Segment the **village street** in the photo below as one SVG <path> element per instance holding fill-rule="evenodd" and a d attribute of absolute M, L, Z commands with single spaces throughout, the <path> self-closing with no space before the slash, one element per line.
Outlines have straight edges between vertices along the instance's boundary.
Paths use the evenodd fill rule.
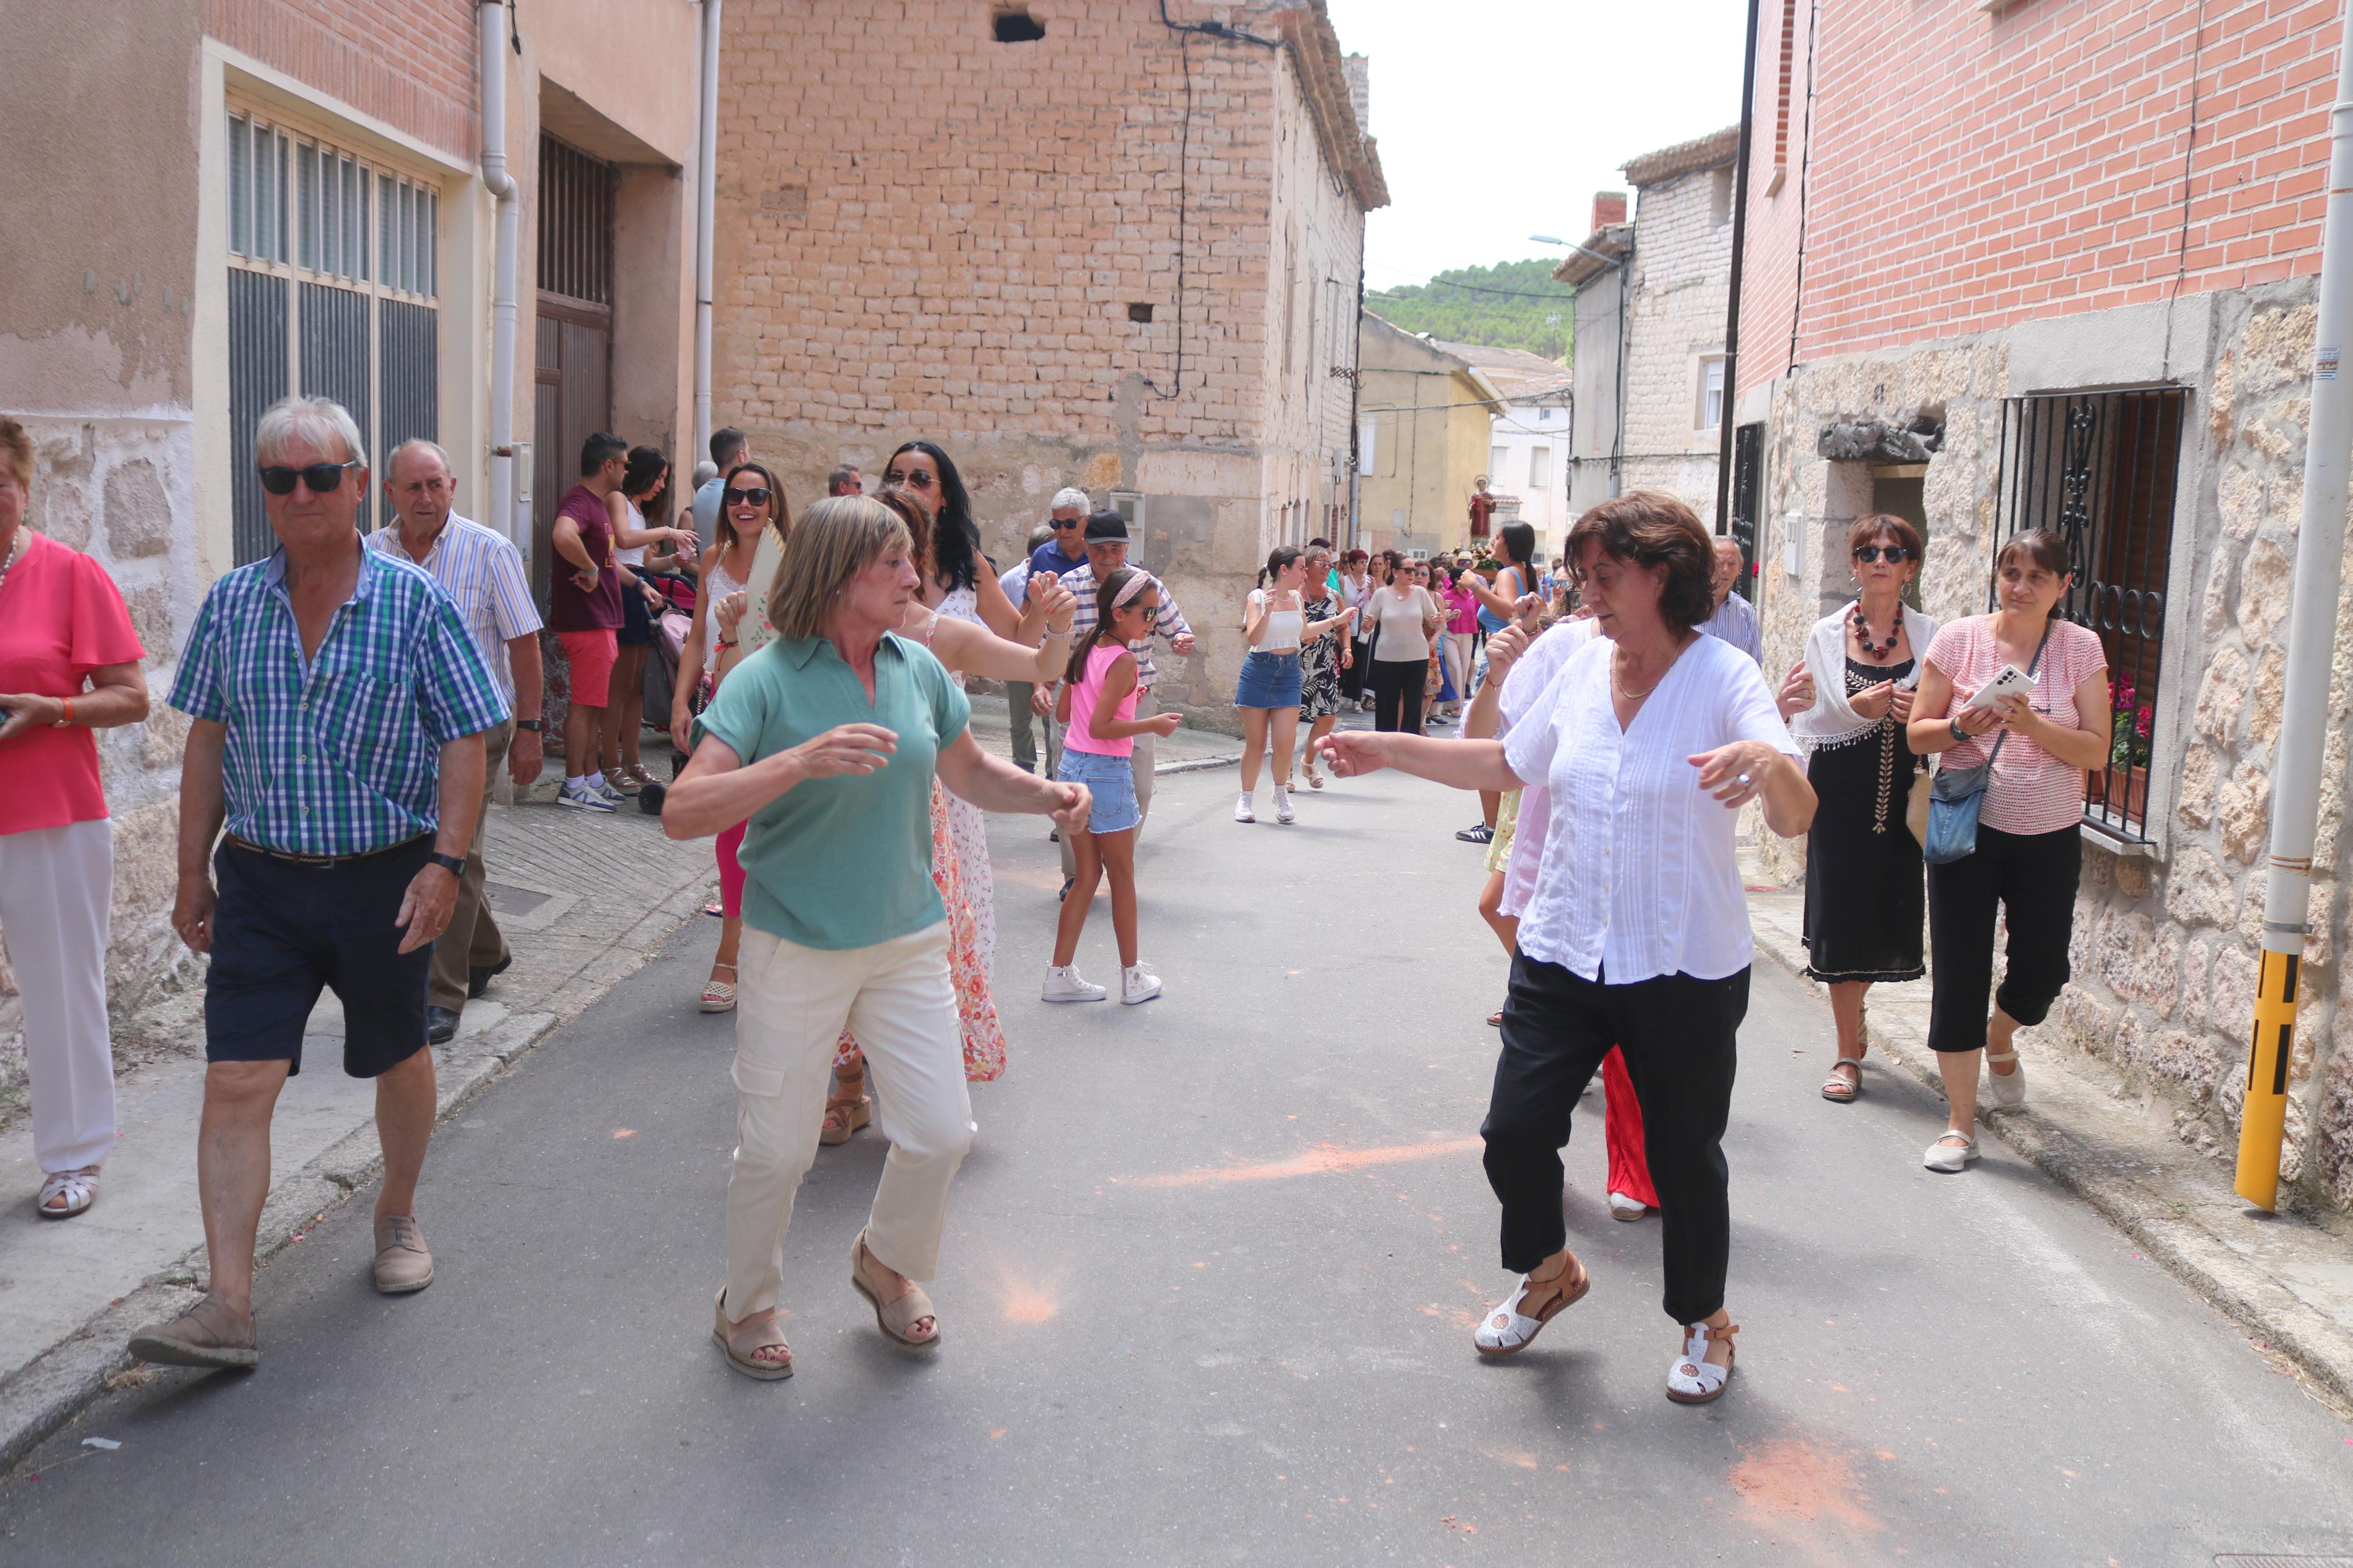
<path fill-rule="evenodd" d="M 438 1133 L 418 1205 L 440 1272 L 421 1296 L 386 1300 L 369 1289 L 366 1205 L 344 1206 L 264 1272 L 257 1298 L 264 1363 L 251 1375 L 162 1370 L 100 1400 L 47 1443 L 0 1492 L 0 1555 L 10 1561 L 1202 1563 L 2206 1563 L 2216 1553 L 2340 1552 L 2353 1531 L 2353 1431 L 2123 1236 L 1999 1144 L 1957 1179 L 1919 1167 L 1940 1112 L 1910 1079 L 1875 1069 L 1852 1109 L 1820 1100 L 1829 1016 L 1786 971 L 1759 957 L 1730 1136 L 1740 1370 L 1721 1404 L 1683 1409 L 1661 1397 L 1674 1332 L 1660 1310 L 1657 1226 L 1613 1224 L 1602 1204 L 1599 1098 L 1586 1100 L 1568 1154 L 1570 1232 L 1597 1288 L 1515 1362 L 1485 1365 L 1471 1351 L 1473 1315 L 1505 1287 L 1477 1143 L 1504 959 L 1472 915 L 1478 851 L 1441 832 L 1464 814 L 1435 787 L 1386 774 L 1303 795 L 1296 827 L 1233 824 L 1229 772 L 1164 777 L 1141 862 L 1145 947 L 1168 984 L 1149 1006 L 1045 1007 L 1033 999 L 1054 907 L 1054 853 L 1033 821 L 995 819 L 999 999 L 1014 1049 L 1007 1077 L 973 1092 L 981 1135 L 955 1190 L 938 1300 L 944 1343 L 926 1360 L 888 1347 L 843 1275 L 885 1148 L 874 1131 L 819 1155 L 786 1249 L 794 1379 L 756 1384 L 728 1372 L 708 1338 L 733 1110 L 730 1021 L 692 1011 L 717 922 L 701 920 Z M 1108 966 L 1100 912 L 1081 956 Z"/>

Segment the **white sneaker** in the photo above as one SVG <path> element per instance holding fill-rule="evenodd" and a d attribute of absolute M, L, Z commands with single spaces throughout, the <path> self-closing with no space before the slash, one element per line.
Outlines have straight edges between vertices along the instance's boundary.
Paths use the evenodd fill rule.
<path fill-rule="evenodd" d="M 1987 1063 L 1985 1097 L 1999 1108 L 2013 1108 L 2025 1103 L 2027 1083 L 2014 1048 L 2007 1056 L 1997 1058 L 1987 1052 Z M 2008 1075 L 1996 1074 L 1991 1068 L 1996 1059 L 2011 1066 L 2012 1069 Z"/>
<path fill-rule="evenodd" d="M 609 804 L 611 808 L 617 809 L 628 800 L 627 796 L 611 783 L 609 779 L 600 774 L 589 786 L 592 791 L 600 794 Z"/>
<path fill-rule="evenodd" d="M 1630 1223 L 1641 1220 L 1651 1213 L 1649 1206 L 1623 1193 L 1613 1191 L 1608 1194 L 1608 1206 L 1614 1220 Z"/>
<path fill-rule="evenodd" d="M 575 786 L 567 783 L 560 786 L 556 805 L 612 814 L 617 809 L 616 802 L 607 798 L 593 787 L 586 784 Z"/>
<path fill-rule="evenodd" d="M 1279 784 L 1272 787 L 1277 823 L 1287 825 L 1295 822 L 1295 811 L 1293 805 L 1288 789 Z"/>
<path fill-rule="evenodd" d="M 1049 966 L 1040 999 L 1050 1003 L 1067 1003 L 1088 1002 L 1104 999 L 1108 995 L 1107 987 L 1087 982 L 1074 965 Z"/>
<path fill-rule="evenodd" d="M 1255 823 L 1254 801 L 1252 793 L 1243 792 L 1239 795 L 1234 813 L 1234 819 L 1240 823 Z"/>
<path fill-rule="evenodd" d="M 1959 1132 L 1948 1131 L 1927 1148 L 1923 1163 L 1926 1169 L 1943 1173 L 1959 1173 L 1980 1157 L 1978 1142 L 1974 1136 L 1964 1138 Z"/>
<path fill-rule="evenodd" d="M 1161 980 L 1140 961 L 1133 965 L 1125 966 L 1122 973 L 1122 1001 L 1124 1005 L 1134 1005 L 1146 1002 L 1159 995 L 1163 989 Z"/>

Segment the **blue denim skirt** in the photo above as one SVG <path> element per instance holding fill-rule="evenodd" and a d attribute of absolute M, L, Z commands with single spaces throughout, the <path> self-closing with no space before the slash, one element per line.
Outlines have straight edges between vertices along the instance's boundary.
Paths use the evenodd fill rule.
<path fill-rule="evenodd" d="M 1057 776 L 1060 783 L 1085 784 L 1092 796 L 1087 831 L 1099 835 L 1125 831 L 1138 826 L 1142 814 L 1135 794 L 1133 757 L 1084 752 L 1066 743 L 1062 749 Z"/>
<path fill-rule="evenodd" d="M 1247 653 L 1240 676 L 1234 702 L 1237 707 L 1262 709 L 1297 708 L 1302 699 L 1302 660 L 1297 650 L 1277 653 L 1256 650 Z"/>

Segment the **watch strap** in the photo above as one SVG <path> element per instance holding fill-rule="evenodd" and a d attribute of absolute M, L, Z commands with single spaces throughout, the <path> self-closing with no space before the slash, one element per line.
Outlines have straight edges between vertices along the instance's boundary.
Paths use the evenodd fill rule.
<path fill-rule="evenodd" d="M 463 879 L 467 864 L 464 858 L 436 851 L 428 855 L 428 862 L 441 867 L 454 876 Z"/>
<path fill-rule="evenodd" d="M 527 731 L 533 732 L 541 732 L 543 729 L 543 721 L 537 719 L 519 719 L 513 721 L 518 731 Z"/>

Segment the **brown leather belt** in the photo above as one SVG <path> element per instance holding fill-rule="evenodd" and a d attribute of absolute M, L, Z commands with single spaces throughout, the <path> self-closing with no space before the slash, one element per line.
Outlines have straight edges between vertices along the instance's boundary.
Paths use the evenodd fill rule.
<path fill-rule="evenodd" d="M 312 868 L 330 868 L 392 853 L 409 847 L 431 836 L 420 835 L 409 840 L 377 850 L 345 856 L 323 856 L 299 854 L 273 849 L 244 839 L 236 835 L 225 833 L 223 837 L 227 843 L 241 849 L 283 862 Z"/>

